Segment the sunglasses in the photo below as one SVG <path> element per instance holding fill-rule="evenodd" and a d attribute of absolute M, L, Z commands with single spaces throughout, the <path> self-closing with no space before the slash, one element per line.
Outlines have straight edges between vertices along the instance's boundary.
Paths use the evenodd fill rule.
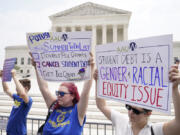
<path fill-rule="evenodd" d="M 138 115 L 146 112 L 144 111 L 140 111 L 136 109 L 131 106 L 126 104 L 125 106 L 127 110 L 130 110 L 128 111 L 132 110 L 134 114 Z"/>
<path fill-rule="evenodd" d="M 68 93 L 60 91 L 57 91 L 55 92 L 56 96 L 61 96 L 62 97 L 66 94 L 71 94 L 73 93 Z"/>

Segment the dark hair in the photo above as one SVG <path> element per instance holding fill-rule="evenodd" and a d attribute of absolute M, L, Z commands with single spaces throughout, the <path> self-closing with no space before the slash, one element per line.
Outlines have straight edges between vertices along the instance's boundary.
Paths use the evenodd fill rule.
<path fill-rule="evenodd" d="M 28 87 L 28 92 L 30 90 L 31 86 L 31 81 L 28 79 L 22 79 L 18 81 L 24 86 L 22 87 Z"/>
<path fill-rule="evenodd" d="M 77 86 L 73 83 L 65 82 L 60 85 L 63 86 L 64 86 L 68 88 L 68 91 L 74 95 L 74 98 L 72 102 L 73 102 L 73 106 L 74 104 L 75 106 L 76 102 L 77 104 L 80 98 L 77 88 Z"/>

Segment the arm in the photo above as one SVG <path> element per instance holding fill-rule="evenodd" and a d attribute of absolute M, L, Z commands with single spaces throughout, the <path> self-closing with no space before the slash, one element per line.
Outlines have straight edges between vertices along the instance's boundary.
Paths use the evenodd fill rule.
<path fill-rule="evenodd" d="M 48 84 L 46 81 L 41 78 L 40 77 L 37 71 L 36 65 L 34 60 L 32 59 L 32 65 L 34 66 L 36 74 L 37 80 L 38 85 L 42 95 L 48 108 L 50 107 L 52 103 L 56 100 L 56 97 L 52 95 L 53 94 L 49 91 Z M 33 54 L 30 54 L 31 56 L 33 59 L 32 55 Z"/>
<path fill-rule="evenodd" d="M 3 90 L 6 94 L 12 98 L 13 93 L 9 90 L 9 88 L 7 84 L 7 82 L 4 82 L 2 81 Z M 0 72 L 0 76 L 2 80 L 3 73 L 2 69 Z"/>
<path fill-rule="evenodd" d="M 180 132 L 180 94 L 178 90 L 178 84 L 180 84 L 180 74 L 178 70 L 178 66 L 177 65 L 173 65 L 175 66 L 172 66 L 170 71 L 169 74 L 169 80 L 173 83 L 172 90 L 172 97 L 174 105 L 175 117 L 176 118 L 168 122 L 163 125 L 163 129 L 164 135 L 178 135 Z"/>
<path fill-rule="evenodd" d="M 111 120 L 111 112 L 110 107 L 108 107 L 105 100 L 97 97 L 97 86 L 98 74 L 98 70 L 96 69 L 94 73 L 94 77 L 96 84 L 95 88 L 96 86 L 96 94 L 95 92 L 96 98 L 96 104 L 98 108 L 107 118 L 107 119 Z"/>
<path fill-rule="evenodd" d="M 87 81 L 85 81 L 83 88 L 83 90 L 81 94 L 81 97 L 78 103 L 77 110 L 78 108 L 78 118 L 81 126 L 83 123 L 84 119 L 88 105 L 89 95 L 93 80 L 92 77 L 93 72 L 94 68 L 93 57 L 91 53 L 90 52 L 91 57 L 90 61 L 91 71 L 91 79 Z"/>
<path fill-rule="evenodd" d="M 52 103 L 56 100 L 56 97 L 52 95 L 53 94 L 49 91 L 48 84 L 46 81 L 39 77 L 39 75 L 36 68 L 35 69 L 36 75 L 39 88 L 44 99 L 48 108 L 50 107 Z"/>
<path fill-rule="evenodd" d="M 25 103 L 28 103 L 29 101 L 29 99 L 24 87 L 22 85 L 16 77 L 16 72 L 14 69 L 11 71 L 12 77 L 16 86 L 16 90 L 18 95 L 22 98 Z"/>

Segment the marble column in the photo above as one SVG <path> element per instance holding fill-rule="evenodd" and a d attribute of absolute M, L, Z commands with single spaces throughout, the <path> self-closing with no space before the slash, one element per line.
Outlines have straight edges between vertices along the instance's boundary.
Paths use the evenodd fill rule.
<path fill-rule="evenodd" d="M 72 32 L 75 32 L 75 26 L 72 26 L 71 29 Z"/>
<path fill-rule="evenodd" d="M 104 25 L 102 27 L 102 44 L 106 44 L 107 42 L 107 27 L 108 26 Z"/>
<path fill-rule="evenodd" d="M 123 40 L 128 40 L 128 25 L 126 24 L 124 25 L 123 26 Z"/>
<path fill-rule="evenodd" d="M 114 43 L 117 42 L 117 25 L 113 25 L 113 41 Z"/>
<path fill-rule="evenodd" d="M 97 41 L 96 37 L 97 39 L 96 26 L 94 24 L 92 27 L 92 47 L 91 48 L 93 49 L 91 49 L 94 56 L 95 58 L 95 47 L 97 43 L 96 39 Z"/>
<path fill-rule="evenodd" d="M 85 26 L 81 26 L 81 31 L 85 31 Z"/>
<path fill-rule="evenodd" d="M 66 27 L 61 27 L 62 31 L 62 32 L 66 32 Z"/>

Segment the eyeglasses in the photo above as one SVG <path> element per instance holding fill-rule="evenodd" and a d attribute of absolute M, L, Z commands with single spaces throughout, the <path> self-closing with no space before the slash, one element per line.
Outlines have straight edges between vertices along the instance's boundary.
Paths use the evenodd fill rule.
<path fill-rule="evenodd" d="M 131 106 L 126 104 L 125 106 L 127 110 L 130 110 L 128 111 L 132 110 L 134 114 L 138 115 L 146 112 L 144 111 L 140 111 L 136 109 Z"/>
<path fill-rule="evenodd" d="M 71 94 L 73 93 L 68 93 L 56 90 L 58 91 L 55 92 L 56 96 L 61 96 L 62 97 L 66 94 Z"/>

